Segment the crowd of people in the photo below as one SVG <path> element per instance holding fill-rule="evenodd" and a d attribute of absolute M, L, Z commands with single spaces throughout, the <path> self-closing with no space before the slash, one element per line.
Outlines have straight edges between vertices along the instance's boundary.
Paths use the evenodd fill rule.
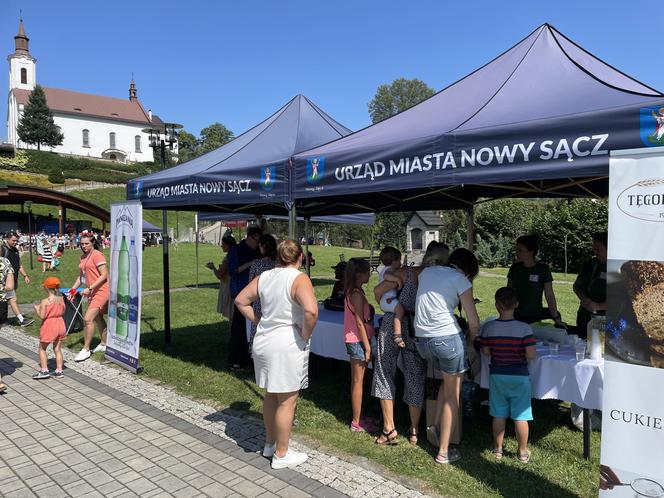
<path fill-rule="evenodd" d="M 530 323 L 550 318 L 557 327 L 568 328 L 557 308 L 550 268 L 537 259 L 537 239 L 529 235 L 516 240 L 516 260 L 508 272 L 507 285 L 495 291 L 495 304 L 499 317 L 481 326 L 473 294 L 473 281 L 480 271 L 477 259 L 470 250 L 460 248 L 451 252 L 444 243 L 431 242 L 420 266 L 401 266 L 401 254 L 395 247 L 386 247 L 379 253 L 383 268 L 373 293 L 384 314 L 377 331 L 374 327 L 374 311 L 364 291 L 372 270 L 365 259 L 355 258 L 334 267 L 339 279 L 332 292 L 343 297 L 344 339 L 351 370 L 350 400 L 351 410 L 350 430 L 356 432 L 379 431 L 374 443 L 391 446 L 400 442 L 394 419 L 398 362 L 404 377 L 403 402 L 408 406 L 409 420 L 408 442 L 417 445 L 422 411 L 424 407 L 427 364 L 443 377 L 438 391 L 434 423 L 427 427 L 427 439 L 439 448 L 434 462 L 444 465 L 461 459 L 460 451 L 450 443 L 458 425 L 460 393 L 462 382 L 478 353 L 490 356 L 490 413 L 493 418 L 494 454 L 498 460 L 503 457 L 503 440 L 507 418 L 514 419 L 518 443 L 517 459 L 529 462 L 528 423 L 532 418 L 527 362 L 535 356 L 535 343 Z M 228 233 L 220 242 L 226 255 L 221 265 L 207 264 L 220 281 L 218 311 L 230 320 L 229 364 L 233 370 L 245 368 L 253 361 L 257 384 L 267 391 L 262 407 L 266 438 L 263 455 L 272 459 L 272 468 L 292 467 L 305 461 L 308 455 L 289 449 L 289 439 L 300 389 L 307 388 L 309 343 L 317 321 L 318 305 L 310 278 L 300 270 L 307 258 L 298 242 L 286 239 L 277 245 L 276 238 L 253 225 L 239 243 Z M 89 302 L 84 315 L 84 344 L 74 361 L 84 361 L 106 348 L 106 322 L 109 294 L 107 263 L 96 235 L 83 232 L 77 241 L 81 251 L 78 277 L 71 285 L 70 297 L 78 292 Z M 40 330 L 40 368 L 33 378 L 62 377 L 61 341 L 65 334 L 63 317 L 65 306 L 59 278 L 49 276 L 42 284 L 46 296 L 35 306 L 35 314 L 43 321 Z M 573 286 L 580 303 L 574 332 L 583 337 L 591 315 L 606 310 L 606 232 L 593 236 L 594 258 L 586 263 Z M 16 305 L 16 291 L 20 278 L 28 285 L 31 281 L 22 265 L 17 245 L 21 234 L 11 233 L 5 238 L 0 255 L 0 314 L 11 305 L 20 323 L 29 323 Z M 374 365 L 371 395 L 379 400 L 382 417 L 381 427 L 362 415 L 364 377 L 370 362 Z M 48 372 L 46 349 L 51 344 L 56 355 L 56 371 Z M 91 351 L 95 329 L 99 331 L 101 342 Z M 251 323 L 249 341 L 246 330 L 247 320 Z M 0 392 L 8 388 L 0 381 Z"/>
<path fill-rule="evenodd" d="M 549 267 L 537 259 L 537 238 L 525 235 L 516 240 L 516 260 L 509 270 L 506 285 L 497 289 L 494 300 L 498 318 L 481 325 L 473 293 L 473 281 L 479 273 L 479 262 L 471 251 L 461 248 L 450 252 L 445 243 L 431 242 L 420 266 L 401 266 L 401 253 L 394 247 L 386 247 L 379 253 L 383 268 L 373 293 L 384 315 L 378 328 L 374 328 L 374 310 L 364 292 L 372 270 L 365 259 L 355 258 L 334 267 L 339 278 L 332 293 L 343 295 L 344 339 L 350 363 L 351 432 L 377 432 L 376 445 L 398 445 L 399 439 L 394 418 L 398 364 L 404 377 L 403 402 L 408 406 L 409 418 L 408 442 L 418 443 L 421 414 L 425 403 L 425 384 L 428 365 L 442 377 L 437 396 L 435 422 L 427 428 L 427 439 L 439 448 L 434 462 L 444 465 L 461 459 L 461 453 L 450 443 L 458 425 L 461 384 L 482 353 L 490 358 L 490 413 L 493 418 L 493 453 L 497 459 L 503 458 L 503 441 L 507 419 L 513 419 L 518 443 L 517 460 L 529 462 L 528 431 L 532 415 L 528 361 L 536 356 L 534 336 L 529 324 L 549 319 L 556 325 L 584 337 L 589 313 L 602 313 L 606 308 L 606 233 L 599 233 L 593 239 L 594 258 L 587 263 L 573 286 L 580 300 L 576 326 L 566 324 L 558 310 Z M 298 270 L 305 258 L 298 242 L 286 240 L 277 246 L 273 236 L 262 234 L 258 227 L 251 227 L 240 244 L 227 235 L 221 243 L 227 255 L 221 265 L 208 264 L 223 284 L 220 288 L 219 310 L 231 319 L 231 343 L 229 361 L 232 369 L 244 368 L 253 359 L 257 384 L 268 391 L 263 405 L 266 440 L 263 455 L 272 458 L 273 468 L 299 465 L 307 456 L 287 448 L 298 392 L 307 385 L 307 342 L 313 332 L 317 317 L 317 305 L 310 279 Z M 370 394 L 379 400 L 383 420 L 379 428 L 374 420 L 362 416 L 364 378 L 370 362 L 374 368 Z M 248 345 L 245 319 L 251 323 L 251 338 Z M 227 293 L 232 302 L 222 300 Z"/>
<path fill-rule="evenodd" d="M 72 238 L 81 250 L 78 278 L 71 285 L 67 298 L 72 299 L 79 293 L 88 303 L 84 316 L 84 345 L 75 358 L 76 362 L 88 360 L 92 353 L 104 352 L 106 348 L 106 323 L 104 317 L 107 312 L 109 295 L 108 280 L 108 271 L 102 245 L 105 238 L 90 232 L 84 232 Z M 57 378 L 62 377 L 62 359 L 60 343 L 66 332 L 64 320 L 65 306 L 62 283 L 58 277 L 48 277 L 41 283 L 47 296 L 34 306 L 35 315 L 42 320 L 40 328 L 40 368 L 33 378 L 42 380 L 53 376 Z M 18 243 L 23 235 L 17 232 L 10 232 L 4 238 L 0 251 L 0 325 L 7 320 L 9 307 L 14 312 L 18 324 L 22 326 L 30 325 L 34 320 L 23 315 L 18 305 L 16 292 L 21 279 L 27 286 L 31 281 L 23 265 Z M 54 372 L 48 371 L 46 349 L 51 344 L 56 356 L 56 368 Z M 101 337 L 101 342 L 91 353 L 90 349 L 96 327 Z M 8 387 L 0 381 L 0 393 Z"/>

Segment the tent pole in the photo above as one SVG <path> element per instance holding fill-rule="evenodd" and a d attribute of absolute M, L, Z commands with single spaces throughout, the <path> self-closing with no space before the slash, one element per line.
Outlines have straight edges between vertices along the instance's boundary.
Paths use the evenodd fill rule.
<path fill-rule="evenodd" d="M 306 263 L 306 267 L 307 275 L 310 276 L 310 260 L 309 256 L 308 229 L 309 217 L 305 217 L 304 222 L 304 229 L 305 245 Z"/>
<path fill-rule="evenodd" d="M 170 319 L 170 300 L 169 267 L 168 244 L 167 210 L 163 210 L 163 229 L 162 234 L 163 256 L 163 274 L 164 296 L 164 334 L 165 344 L 170 344 L 171 340 Z"/>
<path fill-rule="evenodd" d="M 474 205 L 466 210 L 467 218 L 467 248 L 472 251 L 474 250 L 475 240 L 474 210 Z"/>
<path fill-rule="evenodd" d="M 198 217 L 198 213 L 195 213 L 195 220 L 194 218 L 195 226 L 195 248 L 196 270 L 196 288 L 200 287 L 199 286 L 199 234 Z"/>
<path fill-rule="evenodd" d="M 297 233 L 297 217 L 295 205 L 294 204 L 290 207 L 289 214 L 289 238 L 296 241 Z"/>

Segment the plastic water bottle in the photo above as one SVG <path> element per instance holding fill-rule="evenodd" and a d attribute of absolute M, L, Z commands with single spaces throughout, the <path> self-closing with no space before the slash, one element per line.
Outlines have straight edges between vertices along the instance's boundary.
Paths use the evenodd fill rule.
<path fill-rule="evenodd" d="M 129 280 L 129 300 L 128 323 L 128 340 L 135 344 L 137 338 L 138 330 L 138 262 L 136 252 L 135 243 L 134 239 L 130 239 L 130 245 L 128 254 L 129 260 L 129 270 L 128 274 Z"/>
<path fill-rule="evenodd" d="M 129 296 L 129 257 L 126 238 L 123 234 L 118 255 L 117 299 L 117 313 L 115 331 L 116 337 L 123 340 L 127 338 L 128 332 Z"/>

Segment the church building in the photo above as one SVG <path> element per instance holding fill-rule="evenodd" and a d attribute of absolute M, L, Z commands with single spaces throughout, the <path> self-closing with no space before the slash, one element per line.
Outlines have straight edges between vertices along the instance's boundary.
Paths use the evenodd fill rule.
<path fill-rule="evenodd" d="M 163 134 L 163 122 L 149 110 L 147 112 L 138 99 L 136 86 L 132 78 L 129 88 L 128 99 L 101 96 L 43 86 L 48 105 L 54 116 L 54 121 L 64 135 L 63 144 L 52 148 L 41 148 L 57 153 L 123 162 L 153 161 L 153 156 L 149 141 L 149 134 L 142 132 L 146 128 L 161 128 Z M 30 94 L 37 82 L 36 73 L 36 59 L 29 53 L 28 39 L 21 19 L 15 41 L 15 52 L 8 55 L 10 78 L 7 124 L 8 130 L 8 142 L 18 149 L 33 149 L 37 147 L 21 142 L 17 132 L 17 128 Z M 173 147 L 172 155 L 177 156 L 177 141 Z"/>

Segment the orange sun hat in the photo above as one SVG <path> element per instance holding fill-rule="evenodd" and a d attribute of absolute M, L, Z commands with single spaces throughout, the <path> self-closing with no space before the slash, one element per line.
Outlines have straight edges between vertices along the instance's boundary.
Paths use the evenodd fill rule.
<path fill-rule="evenodd" d="M 59 278 L 50 276 L 52 277 L 47 277 L 42 284 L 44 288 L 49 289 L 56 289 L 60 287 L 61 286 L 61 282 Z"/>

